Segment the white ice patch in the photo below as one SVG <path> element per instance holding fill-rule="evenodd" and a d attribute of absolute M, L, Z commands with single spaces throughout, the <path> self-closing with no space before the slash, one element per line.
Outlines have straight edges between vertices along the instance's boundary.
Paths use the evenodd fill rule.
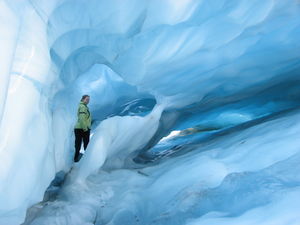
<path fill-rule="evenodd" d="M 141 149 L 153 136 L 157 130 L 159 123 L 159 121 L 163 108 L 162 106 L 157 106 L 150 114 L 144 117 L 133 116 L 115 117 L 110 118 L 102 122 L 96 129 L 84 156 L 76 167 L 75 177 L 80 180 L 84 179 L 89 175 L 98 171 L 107 159 L 110 168 L 122 168 L 125 160 L 130 154 L 133 151 Z"/>

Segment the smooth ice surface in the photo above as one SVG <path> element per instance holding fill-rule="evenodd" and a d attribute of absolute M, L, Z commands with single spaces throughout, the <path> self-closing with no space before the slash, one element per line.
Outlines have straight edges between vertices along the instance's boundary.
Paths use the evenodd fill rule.
<path fill-rule="evenodd" d="M 300 65 L 300 5 L 298 0 L 213 0 L 209 1 L 199 0 L 111 0 L 52 0 L 1 0 L 0 8 L 0 225 L 21 224 L 26 219 L 25 224 L 67 224 L 71 225 L 96 224 L 124 225 L 141 224 L 261 224 L 296 225 L 300 223 L 299 212 L 299 147 Z M 78 164 L 73 164 L 73 130 L 78 102 L 83 93 L 91 96 L 90 109 L 93 116 L 92 137 L 89 147 Z"/>
<path fill-rule="evenodd" d="M 285 113 L 283 117 L 277 117 L 266 119 L 263 123 L 253 124 L 246 129 L 229 130 L 227 136 L 212 134 L 208 140 L 198 141 L 194 150 L 183 155 L 172 158 L 159 164 L 137 169 L 121 169 L 109 171 L 102 171 L 89 177 L 85 184 L 71 181 L 76 173 L 72 171 L 65 185 L 58 198 L 54 201 L 46 203 L 42 211 L 30 224 L 55 224 L 55 220 L 61 222 L 57 224 L 212 224 L 297 224 L 300 218 L 298 211 L 300 177 L 298 173 L 300 156 L 298 135 L 300 130 L 300 125 L 294 122 L 299 120 L 299 110 Z M 188 150 L 189 146 L 185 146 L 182 151 Z M 280 129 L 284 129 L 284 135 Z"/>

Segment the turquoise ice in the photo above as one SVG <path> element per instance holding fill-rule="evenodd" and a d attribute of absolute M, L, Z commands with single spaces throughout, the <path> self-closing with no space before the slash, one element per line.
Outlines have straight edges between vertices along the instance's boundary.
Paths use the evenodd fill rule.
<path fill-rule="evenodd" d="M 45 224 L 74 225 L 135 225 L 165 224 L 176 225 L 233 225 L 237 224 L 300 225 L 299 209 L 300 191 L 300 88 L 300 4 L 298 0 L 210 0 L 88 0 L 0 0 L 0 225 L 41 225 Z M 78 101 L 83 94 L 91 95 L 90 109 L 94 119 L 91 142 L 79 164 L 73 164 L 74 144 L 73 129 Z"/>

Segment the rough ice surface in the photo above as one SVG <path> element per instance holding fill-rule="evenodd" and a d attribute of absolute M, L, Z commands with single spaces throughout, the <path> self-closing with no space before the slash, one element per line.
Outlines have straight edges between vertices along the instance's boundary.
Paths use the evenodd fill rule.
<path fill-rule="evenodd" d="M 0 225 L 41 225 L 45 224 L 74 225 L 134 225 L 166 224 L 177 225 L 257 225 L 300 225 L 300 176 L 300 88 L 300 4 L 298 0 L 214 0 L 208 1 L 200 0 L 51 0 L 0 0 Z M 93 117 L 92 137 L 87 150 L 79 163 L 73 164 L 73 129 L 78 101 L 83 94 L 91 95 L 90 107 Z"/>

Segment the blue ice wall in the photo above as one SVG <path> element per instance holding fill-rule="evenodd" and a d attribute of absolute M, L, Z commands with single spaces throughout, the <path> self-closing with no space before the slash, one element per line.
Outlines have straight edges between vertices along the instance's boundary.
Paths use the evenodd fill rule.
<path fill-rule="evenodd" d="M 262 1 L 230 0 L 199 1 L 195 0 L 114 0 L 110 1 L 100 0 L 23 0 L 2 0 L 0 6 L 0 130 L 0 225 L 20 224 L 26 219 L 25 224 L 173 224 L 273 224 L 284 225 L 299 224 L 299 178 L 298 174 L 299 154 L 299 118 L 300 91 L 300 6 L 298 0 L 266 0 Z M 73 164 L 73 130 L 76 119 L 76 108 L 82 94 L 89 94 L 91 98 L 90 108 L 93 116 L 92 138 L 86 153 L 79 164 Z M 63 187 L 50 186 L 56 174 L 67 174 Z M 54 201 L 42 200 L 47 189 L 59 192 Z"/>

